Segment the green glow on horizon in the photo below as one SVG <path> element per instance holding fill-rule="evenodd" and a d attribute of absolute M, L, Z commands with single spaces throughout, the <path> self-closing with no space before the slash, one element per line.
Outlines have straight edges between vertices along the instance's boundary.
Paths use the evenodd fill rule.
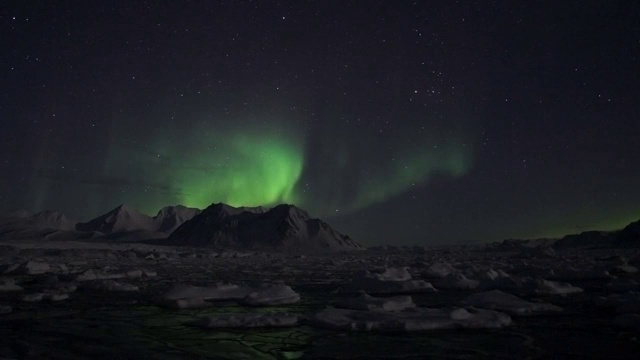
<path fill-rule="evenodd" d="M 301 145 L 279 134 L 239 132 L 220 136 L 214 140 L 215 150 L 207 150 L 199 149 L 185 161 L 186 166 L 175 173 L 174 185 L 181 188 L 183 193 L 182 203 L 187 206 L 203 208 L 215 202 L 223 202 L 233 206 L 247 206 L 270 205 L 282 202 L 294 203 L 296 199 L 294 189 L 302 172 L 304 161 L 304 156 Z"/>
<path fill-rule="evenodd" d="M 637 211 L 620 212 L 620 214 L 616 216 L 591 220 L 588 227 L 575 225 L 573 224 L 580 224 L 585 222 L 584 219 L 567 220 L 568 225 L 556 227 L 529 236 L 524 234 L 521 238 L 531 239 L 540 238 L 561 238 L 566 235 L 577 234 L 588 231 L 614 231 L 622 229 L 631 223 L 640 220 L 640 212 L 636 210 Z"/>

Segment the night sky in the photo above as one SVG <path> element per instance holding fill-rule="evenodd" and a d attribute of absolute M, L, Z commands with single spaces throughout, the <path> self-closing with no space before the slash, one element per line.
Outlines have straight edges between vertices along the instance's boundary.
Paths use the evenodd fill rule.
<path fill-rule="evenodd" d="M 77 220 L 86 221 L 124 203 L 152 216 L 164 205 L 180 204 L 201 208 L 217 202 L 248 206 L 293 203 L 365 244 L 437 244 L 553 236 L 593 229 L 615 229 L 640 218 L 640 3 L 636 1 L 242 1 L 18 1 L 0 4 L 0 211 L 57 209 Z"/>

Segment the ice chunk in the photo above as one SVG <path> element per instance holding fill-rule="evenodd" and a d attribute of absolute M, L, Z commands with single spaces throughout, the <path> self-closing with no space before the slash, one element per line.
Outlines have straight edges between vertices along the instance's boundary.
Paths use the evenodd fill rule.
<path fill-rule="evenodd" d="M 26 294 L 22 296 L 22 300 L 26 302 L 41 302 L 44 298 L 45 294 L 43 293 L 32 293 L 30 294 Z"/>
<path fill-rule="evenodd" d="M 541 294 L 569 294 L 583 292 L 583 288 L 575 287 L 568 283 L 556 282 L 542 279 L 538 278 L 522 278 L 521 281 L 522 287 L 521 289 L 526 292 L 531 292 Z"/>
<path fill-rule="evenodd" d="M 404 294 L 421 293 L 436 292 L 437 290 L 429 283 L 422 280 L 392 281 L 383 281 L 367 277 L 353 279 L 351 282 L 341 289 L 341 292 L 351 293 L 355 293 L 363 291 L 370 294 Z"/>
<path fill-rule="evenodd" d="M 206 301 L 201 298 L 186 298 L 184 299 L 178 299 L 164 300 L 163 305 L 179 309 L 202 308 L 209 307 L 213 305 Z"/>
<path fill-rule="evenodd" d="M 447 263 L 434 263 L 425 270 L 425 276 L 432 278 L 442 278 L 450 274 L 459 271 Z"/>
<path fill-rule="evenodd" d="M 241 302 L 243 304 L 255 306 L 283 305 L 296 303 L 300 301 L 300 296 L 288 286 L 283 284 L 262 286 L 249 293 Z"/>
<path fill-rule="evenodd" d="M 560 307 L 546 303 L 536 303 L 526 301 L 516 296 L 497 290 L 490 291 L 473 294 L 466 299 L 463 304 L 467 305 L 487 309 L 505 312 L 511 315 L 524 316 L 552 312 L 558 312 L 563 310 Z"/>
<path fill-rule="evenodd" d="M 374 297 L 364 293 L 357 296 L 359 297 L 343 299 L 336 302 L 335 306 L 339 308 L 358 310 L 381 311 L 401 311 L 409 308 L 413 308 L 416 306 L 411 296 L 399 296 L 383 298 Z"/>
<path fill-rule="evenodd" d="M 400 269 L 388 268 L 382 273 L 373 273 L 366 271 L 358 277 L 354 278 L 351 282 L 341 289 L 342 292 L 352 293 L 356 292 L 365 292 L 371 294 L 400 294 L 415 293 L 434 292 L 436 291 L 431 284 L 422 280 L 411 280 L 411 276 L 405 268 Z"/>
<path fill-rule="evenodd" d="M 553 270 L 547 269 L 551 272 L 548 277 L 553 279 L 572 280 L 597 279 L 612 279 L 613 277 L 606 269 L 597 267 L 580 268 L 570 267 L 565 267 L 567 268 Z"/>
<path fill-rule="evenodd" d="M 53 302 L 56 302 L 65 300 L 69 298 L 69 295 L 66 293 L 52 293 L 46 295 L 45 298 L 46 299 Z"/>
<path fill-rule="evenodd" d="M 615 273 L 619 273 L 634 274 L 638 272 L 638 268 L 634 266 L 626 264 L 622 265 L 620 265 L 614 268 L 613 271 Z"/>
<path fill-rule="evenodd" d="M 480 275 L 481 279 L 483 280 L 487 279 L 490 280 L 494 280 L 502 276 L 501 273 L 493 269 L 490 269 L 485 272 L 481 274 Z M 508 277 L 508 275 L 502 271 L 501 271 L 504 275 Z"/>
<path fill-rule="evenodd" d="M 461 290 L 468 289 L 474 289 L 478 287 L 480 282 L 476 280 L 472 280 L 467 278 L 460 272 L 455 272 L 448 275 L 442 278 L 436 282 L 436 287 L 443 289 L 457 289 Z"/>
<path fill-rule="evenodd" d="M 467 310 L 463 308 L 457 308 L 452 310 L 449 314 L 450 319 L 453 320 L 466 320 L 473 319 L 474 315 Z"/>
<path fill-rule="evenodd" d="M 22 275 L 35 275 L 42 274 L 46 273 L 50 271 L 50 266 L 47 262 L 32 261 L 28 261 L 21 264 L 17 268 L 10 272 L 11 274 Z"/>
<path fill-rule="evenodd" d="M 382 281 L 402 281 L 411 280 L 411 276 L 409 272 L 407 267 L 402 268 L 386 268 L 383 273 L 374 273 L 366 272 L 364 276 L 370 278 Z"/>
<path fill-rule="evenodd" d="M 514 289 L 518 287 L 518 283 L 511 276 L 505 272 L 501 270 L 497 270 L 489 269 L 487 272 L 480 274 L 480 282 L 478 288 L 485 290 L 492 290 L 496 289 L 503 290 L 509 290 Z"/>
<path fill-rule="evenodd" d="M 288 286 L 284 284 L 263 284 L 255 287 L 247 286 L 240 286 L 232 284 L 219 284 L 215 286 L 207 287 L 202 287 L 183 285 L 176 286 L 161 296 L 160 302 L 170 305 L 175 304 L 174 300 L 185 299 L 220 300 L 239 300 L 242 304 L 257 306 L 280 305 L 294 303 L 300 301 L 300 296 Z"/>
<path fill-rule="evenodd" d="M 15 280 L 12 278 L 0 278 L 0 292 L 5 291 L 21 291 L 24 289 L 20 286 L 15 284 Z"/>
<path fill-rule="evenodd" d="M 108 279 L 110 280 L 99 280 L 91 282 L 86 287 L 96 290 L 107 291 L 120 291 L 129 292 L 138 291 L 139 289 L 138 287 L 130 284 L 124 283 Z"/>
<path fill-rule="evenodd" d="M 157 276 L 157 272 L 150 270 L 146 269 L 142 269 L 143 275 L 146 277 L 155 277 Z"/>
<path fill-rule="evenodd" d="M 88 269 L 76 277 L 76 281 L 84 281 L 99 280 L 116 279 L 120 279 L 126 277 L 126 275 L 121 273 L 108 273 L 101 271 L 93 269 Z"/>
<path fill-rule="evenodd" d="M 161 297 L 165 300 L 199 298 L 205 300 L 238 300 L 244 298 L 252 292 L 252 288 L 244 287 L 244 288 L 234 284 L 217 284 L 216 286 L 206 287 L 202 287 L 186 285 L 177 285 L 172 288 Z"/>
<path fill-rule="evenodd" d="M 127 277 L 132 278 L 138 278 L 142 276 L 143 275 L 143 271 L 138 269 L 134 270 L 131 270 L 127 272 L 126 273 Z"/>
<path fill-rule="evenodd" d="M 22 296 L 22 300 L 26 302 L 37 302 L 46 301 L 55 302 L 65 300 L 69 298 L 69 295 L 65 293 L 53 293 L 45 292 L 47 293 L 40 292 L 28 294 Z"/>

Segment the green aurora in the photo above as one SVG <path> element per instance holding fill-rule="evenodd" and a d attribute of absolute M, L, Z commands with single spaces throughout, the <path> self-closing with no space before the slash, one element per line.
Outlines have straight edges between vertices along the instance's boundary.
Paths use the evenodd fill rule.
<path fill-rule="evenodd" d="M 235 206 L 248 206 L 269 205 L 282 202 L 296 203 L 294 189 L 302 173 L 304 158 L 300 144 L 275 134 L 266 135 L 234 133 L 224 137 L 221 141 L 216 141 L 216 151 L 199 151 L 189 161 L 192 166 L 184 168 L 175 175 L 174 185 L 181 188 L 185 195 L 181 202 L 187 206 L 203 208 L 214 202 L 222 202 Z"/>
<path fill-rule="evenodd" d="M 340 163 L 330 156 L 316 161 L 312 166 L 323 171 L 319 174 L 304 173 L 304 167 L 312 160 L 306 153 L 307 149 L 299 134 L 265 129 L 251 132 L 240 130 L 230 131 L 212 141 L 197 146 L 186 156 L 182 156 L 187 166 L 179 167 L 172 177 L 172 186 L 179 188 L 182 195 L 180 203 L 202 209 L 214 202 L 223 202 L 235 206 L 268 206 L 279 203 L 293 203 L 306 209 L 321 217 L 340 209 L 345 214 L 386 200 L 425 182 L 435 174 L 457 177 L 466 174 L 471 167 L 470 153 L 463 151 L 460 142 L 443 142 L 441 147 L 424 146 L 418 151 L 399 150 L 392 160 L 374 166 L 365 159 Z M 361 167 L 370 168 L 369 175 L 357 179 L 358 188 L 345 190 L 345 181 L 350 172 Z M 308 183 L 317 184 L 315 191 L 308 191 Z M 327 139 L 326 146 L 332 153 L 332 139 Z M 335 196 L 345 191 L 349 192 L 349 196 Z"/>
<path fill-rule="evenodd" d="M 390 144 L 380 144 L 376 147 L 358 145 L 376 143 L 365 135 L 354 138 L 352 134 L 338 131 L 334 134 L 321 134 L 315 137 L 296 128 L 289 123 L 270 122 L 269 126 L 255 120 L 241 123 L 203 124 L 188 130 L 161 128 L 149 131 L 146 144 L 134 146 L 117 137 L 112 138 L 103 176 L 128 175 L 126 183 L 132 185 L 130 191 L 121 195 L 124 201 L 146 213 L 153 214 L 166 204 L 179 204 L 203 209 L 213 203 L 221 202 L 236 206 L 270 206 L 280 203 L 291 203 L 306 209 L 316 216 L 334 215 L 339 208 L 340 214 L 347 214 L 390 199 L 425 183 L 434 175 L 457 177 L 465 175 L 472 167 L 471 146 L 466 146 L 461 136 L 434 134 L 426 139 L 393 145 L 393 151 L 389 151 Z M 112 131 L 117 134 L 130 132 L 125 126 Z M 146 184 L 142 193 L 140 184 Z"/>
<path fill-rule="evenodd" d="M 397 160 L 391 161 L 389 166 L 383 169 L 384 173 L 378 173 L 367 181 L 363 182 L 361 188 L 357 189 L 357 198 L 353 203 L 346 205 L 347 211 L 354 211 L 381 202 L 398 195 L 413 187 L 419 186 L 426 182 L 434 175 L 442 175 L 454 177 L 464 176 L 472 167 L 471 153 L 460 150 L 462 146 L 458 143 L 451 142 L 439 148 L 423 149 L 414 153 L 399 156 Z"/>

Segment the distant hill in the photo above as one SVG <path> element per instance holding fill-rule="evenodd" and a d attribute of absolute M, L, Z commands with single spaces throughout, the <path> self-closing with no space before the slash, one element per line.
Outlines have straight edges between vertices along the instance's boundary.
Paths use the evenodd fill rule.
<path fill-rule="evenodd" d="M 268 210 L 263 208 L 237 208 L 221 203 L 210 206 L 201 213 L 175 230 L 167 240 L 169 245 L 194 246 L 208 246 L 218 248 L 253 250 L 272 250 L 303 253 L 317 251 L 332 251 L 362 249 L 360 244 L 333 229 L 326 223 L 321 220 L 312 218 L 307 212 L 292 205 L 283 204 Z"/>
<path fill-rule="evenodd" d="M 621 230 L 613 231 L 589 231 L 578 234 L 568 235 L 555 242 L 553 246 L 557 248 L 584 247 L 640 247 L 640 220 L 635 222 L 631 223 Z"/>
<path fill-rule="evenodd" d="M 24 210 L 5 214 L 0 217 L 0 227 L 6 229 L 10 228 L 17 229 L 22 229 L 43 230 L 47 229 L 64 230 L 74 230 L 76 222 L 68 218 L 62 213 L 55 211 L 44 211 L 34 214 Z"/>
<path fill-rule="evenodd" d="M 4 214 L 0 216 L 0 238 L 7 240 L 14 239 L 28 239 L 47 238 L 55 235 L 73 230 L 75 227 L 76 222 L 68 218 L 62 213 L 55 211 L 45 211 L 33 214 L 25 210 L 13 212 Z"/>
<path fill-rule="evenodd" d="M 515 250 L 524 247 L 552 247 L 556 249 L 575 248 L 595 248 L 618 247 L 640 247 L 640 220 L 627 225 L 624 229 L 613 231 L 587 231 L 577 234 L 570 234 L 558 239 L 544 239 L 522 240 L 510 239 L 486 245 L 487 250 Z"/>

